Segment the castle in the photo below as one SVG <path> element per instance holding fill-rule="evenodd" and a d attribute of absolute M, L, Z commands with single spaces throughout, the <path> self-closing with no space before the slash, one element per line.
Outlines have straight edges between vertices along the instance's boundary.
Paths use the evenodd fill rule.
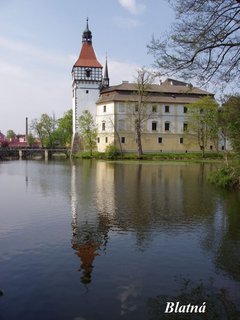
<path fill-rule="evenodd" d="M 110 86 L 109 80 L 107 60 L 106 59 L 104 74 L 102 65 L 97 59 L 92 44 L 92 34 L 89 28 L 87 19 L 86 27 L 82 36 L 82 46 L 80 54 L 72 69 L 73 113 L 73 149 L 78 150 L 83 149 L 79 129 L 78 119 L 84 110 L 89 110 L 94 117 L 98 129 L 97 146 L 97 150 L 101 152 L 105 151 L 107 146 L 113 145 L 125 152 L 137 152 L 136 135 L 134 125 L 136 106 L 139 98 L 136 89 L 136 84 L 125 81 L 118 85 Z M 148 98 L 146 104 L 146 110 L 149 115 L 142 126 L 142 146 L 144 152 L 178 152 L 199 151 L 199 146 L 194 135 L 186 135 L 189 120 L 188 115 L 188 105 L 206 96 L 213 96 L 213 94 L 193 86 L 187 83 L 171 79 L 167 79 L 159 84 L 152 84 L 147 88 Z M 206 150 L 213 150 L 215 147 L 211 144 L 207 146 Z"/>

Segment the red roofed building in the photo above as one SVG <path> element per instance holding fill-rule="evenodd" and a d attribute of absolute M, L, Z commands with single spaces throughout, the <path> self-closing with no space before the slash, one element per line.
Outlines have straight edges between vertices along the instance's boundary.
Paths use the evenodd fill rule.
<path fill-rule="evenodd" d="M 72 103 L 73 115 L 73 145 L 78 143 L 79 137 L 78 133 L 79 129 L 78 120 L 81 115 L 83 111 L 88 110 L 94 117 L 96 114 L 96 102 L 99 98 L 100 90 L 102 86 L 102 66 L 96 57 L 92 44 L 92 34 L 89 28 L 87 19 L 86 27 L 83 33 L 82 38 L 82 45 L 79 57 L 73 66 L 72 71 L 72 77 L 73 81 L 72 85 L 73 97 Z M 79 149 L 79 145 L 77 148 Z"/>

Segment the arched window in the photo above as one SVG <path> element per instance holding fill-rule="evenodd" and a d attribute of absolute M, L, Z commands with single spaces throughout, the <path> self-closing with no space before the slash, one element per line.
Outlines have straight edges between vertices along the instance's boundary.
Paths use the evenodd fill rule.
<path fill-rule="evenodd" d="M 102 123 L 102 131 L 105 131 L 106 129 L 106 124 L 104 120 Z"/>

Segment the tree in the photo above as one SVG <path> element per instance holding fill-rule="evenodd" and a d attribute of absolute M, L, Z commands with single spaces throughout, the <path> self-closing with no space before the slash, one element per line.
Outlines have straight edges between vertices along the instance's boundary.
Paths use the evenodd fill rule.
<path fill-rule="evenodd" d="M 28 135 L 28 144 L 31 148 L 34 144 L 35 142 L 35 139 L 32 133 L 30 132 Z"/>
<path fill-rule="evenodd" d="M 96 146 L 97 132 L 97 128 L 92 115 L 88 110 L 85 110 L 81 116 L 79 118 L 79 129 L 80 133 L 82 136 L 84 144 L 84 147 L 85 149 L 90 151 L 90 155 L 92 156 L 93 151 Z"/>
<path fill-rule="evenodd" d="M 217 149 L 218 141 L 218 105 L 214 99 L 208 96 L 200 99 L 193 103 L 188 106 L 188 126 L 189 134 L 192 134 L 196 136 L 199 146 L 202 151 L 202 156 L 204 157 L 207 144 L 211 141 L 215 144 L 215 148 Z"/>
<path fill-rule="evenodd" d="M 133 112 L 134 120 L 134 127 L 136 135 L 137 146 L 138 150 L 138 157 L 141 158 L 143 154 L 142 143 L 142 133 L 144 126 L 145 122 L 151 117 L 152 117 L 152 113 L 150 113 L 147 107 L 148 95 L 148 91 L 150 86 L 153 82 L 157 75 L 149 71 L 144 68 L 142 68 L 137 71 L 136 85 L 136 89 L 137 101 L 135 105 L 135 108 Z"/>
<path fill-rule="evenodd" d="M 72 134 L 72 111 L 71 109 L 64 113 L 63 117 L 57 120 L 57 124 L 58 126 L 54 133 L 55 139 L 61 146 L 68 146 L 71 144 Z"/>
<path fill-rule="evenodd" d="M 222 124 L 225 128 L 226 134 L 230 141 L 234 151 L 240 155 L 240 95 L 235 95 L 227 98 L 227 101 L 223 104 L 222 111 L 222 115 L 221 120 L 222 118 Z"/>
<path fill-rule="evenodd" d="M 11 130 L 8 130 L 6 135 L 8 139 L 12 139 L 16 137 L 16 135 L 14 131 L 10 129 Z"/>
<path fill-rule="evenodd" d="M 54 134 L 56 124 L 56 120 L 52 117 L 48 115 L 45 113 L 46 114 L 42 114 L 40 119 L 34 119 L 31 124 L 31 130 L 33 130 L 37 135 L 40 141 L 42 147 L 53 147 L 54 145 L 54 137 L 53 132 Z"/>
<path fill-rule="evenodd" d="M 177 20 L 172 27 L 171 32 L 161 39 L 156 39 L 153 37 L 151 42 L 148 46 L 149 50 L 153 55 L 157 66 L 162 74 L 170 75 L 177 74 L 186 79 L 193 78 L 206 82 L 213 80 L 228 82 L 234 80 L 239 80 L 240 42 L 240 0 L 168 0 L 175 11 Z"/>

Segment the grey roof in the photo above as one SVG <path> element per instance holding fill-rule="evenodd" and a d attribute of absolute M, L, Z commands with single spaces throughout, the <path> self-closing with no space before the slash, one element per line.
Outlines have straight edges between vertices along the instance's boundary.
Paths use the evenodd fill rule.
<path fill-rule="evenodd" d="M 183 82 L 171 79 L 167 79 L 166 81 L 161 84 L 155 84 L 149 85 L 148 92 L 146 100 L 150 102 L 163 103 L 191 103 L 195 101 L 204 96 L 208 95 L 213 96 L 213 94 L 191 85 Z M 125 102 L 127 101 L 132 102 L 137 101 L 137 88 L 136 83 L 123 82 L 123 83 L 119 85 L 111 86 L 102 90 L 98 99 L 97 104 L 114 101 L 121 101 Z"/>

